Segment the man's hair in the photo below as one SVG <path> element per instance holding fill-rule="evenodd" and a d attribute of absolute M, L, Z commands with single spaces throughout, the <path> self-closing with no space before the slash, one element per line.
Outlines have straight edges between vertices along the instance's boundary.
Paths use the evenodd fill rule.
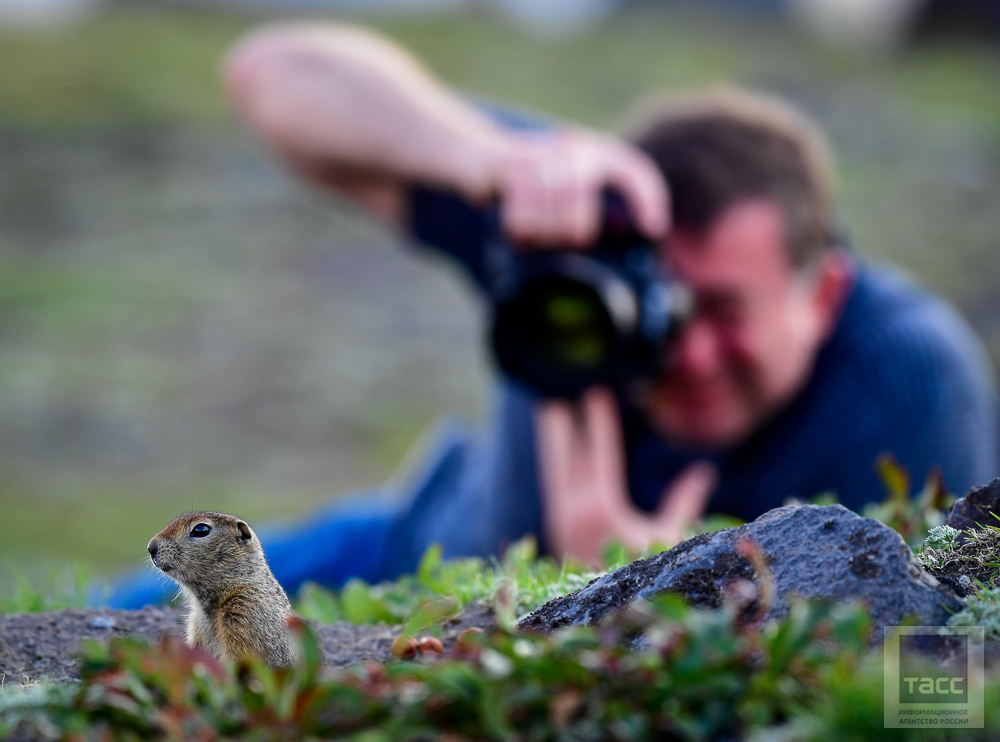
<path fill-rule="evenodd" d="M 786 253 L 792 266 L 800 268 L 813 262 L 832 245 L 831 229 L 834 182 L 832 158 L 824 136 L 814 124 L 786 103 L 768 96 L 727 88 L 699 94 L 659 98 L 642 104 L 633 118 L 631 139 L 657 163 L 670 188 L 674 226 L 701 235 L 731 206 L 750 199 L 766 198 L 775 201 L 783 211 L 786 234 Z"/>

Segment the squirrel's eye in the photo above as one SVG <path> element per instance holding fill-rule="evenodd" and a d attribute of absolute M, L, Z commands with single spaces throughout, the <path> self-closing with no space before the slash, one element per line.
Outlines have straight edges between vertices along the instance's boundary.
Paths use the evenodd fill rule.
<path fill-rule="evenodd" d="M 204 523 L 199 523 L 191 529 L 190 535 L 193 537 L 198 538 L 206 536 L 211 532 L 212 528 L 208 525 Z"/>

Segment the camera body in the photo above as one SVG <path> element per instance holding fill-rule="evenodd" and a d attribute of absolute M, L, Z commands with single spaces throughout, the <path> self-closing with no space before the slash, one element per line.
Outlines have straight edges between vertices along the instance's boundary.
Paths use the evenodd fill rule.
<path fill-rule="evenodd" d="M 575 399 L 589 386 L 601 384 L 628 393 L 635 384 L 657 377 L 668 361 L 670 344 L 691 308 L 690 291 L 669 277 L 657 257 L 655 246 L 635 228 L 624 202 L 613 193 L 605 193 L 602 230 L 594 245 L 586 249 L 521 249 L 504 242 L 497 228 L 487 252 L 490 297 L 492 302 L 491 344 L 497 364 L 504 373 L 545 397 Z"/>

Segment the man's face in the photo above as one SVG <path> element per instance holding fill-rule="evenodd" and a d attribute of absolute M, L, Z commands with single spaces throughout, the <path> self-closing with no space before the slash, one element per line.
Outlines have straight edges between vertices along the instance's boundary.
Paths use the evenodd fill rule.
<path fill-rule="evenodd" d="M 648 412 L 655 427 L 672 440 L 695 446 L 729 446 L 744 439 L 801 390 L 811 372 L 815 356 L 839 310 L 844 277 L 829 277 L 833 256 L 823 258 L 818 267 L 804 275 L 791 268 L 785 253 L 783 216 L 778 205 L 768 199 L 740 202 L 727 210 L 700 236 L 675 229 L 662 248 L 673 275 L 693 290 L 697 307 L 677 341 L 672 367 L 656 383 Z"/>

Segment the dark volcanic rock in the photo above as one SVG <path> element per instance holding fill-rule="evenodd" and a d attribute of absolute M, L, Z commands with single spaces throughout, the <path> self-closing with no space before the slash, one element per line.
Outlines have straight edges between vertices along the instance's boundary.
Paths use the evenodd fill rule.
<path fill-rule="evenodd" d="M 974 487 L 963 497 L 958 499 L 953 506 L 947 520 L 947 525 L 962 531 L 982 525 L 1000 526 L 1000 522 L 993 514 L 1000 514 L 1000 478 L 995 478 L 987 486 Z"/>
<path fill-rule="evenodd" d="M 962 605 L 953 593 L 920 568 L 899 534 L 876 520 L 863 518 L 840 505 L 820 506 L 805 505 L 777 508 L 746 525 L 696 537 L 660 555 L 633 563 L 595 580 L 580 592 L 551 601 L 524 619 L 519 628 L 531 630 L 550 630 L 569 625 L 590 624 L 638 599 L 647 599 L 664 592 L 681 593 L 693 606 L 715 608 L 721 605 L 728 582 L 754 579 L 754 568 L 737 550 L 737 544 L 745 538 L 757 543 L 775 579 L 777 598 L 767 618 L 777 617 L 787 610 L 785 599 L 790 593 L 839 600 L 862 598 L 871 610 L 872 622 L 880 636 L 882 626 L 898 624 L 910 615 L 923 625 L 942 625 Z"/>

